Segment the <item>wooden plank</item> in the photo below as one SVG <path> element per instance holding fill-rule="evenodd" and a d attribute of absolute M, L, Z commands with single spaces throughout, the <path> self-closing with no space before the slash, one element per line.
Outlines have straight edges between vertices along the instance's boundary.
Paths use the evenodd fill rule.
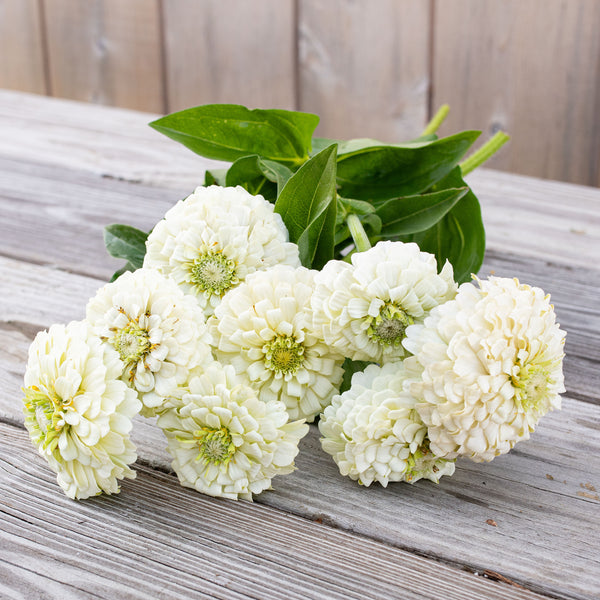
<path fill-rule="evenodd" d="M 453 2 L 435 2 L 433 74 L 433 104 L 449 103 L 453 110 L 440 132 L 447 134 L 465 128 L 483 129 L 488 134 L 500 128 L 512 134 L 512 141 L 489 163 L 492 167 L 519 173 L 592 185 L 599 183 L 600 147 L 597 142 L 600 135 L 600 117 L 597 110 L 600 91 L 600 35 L 600 4 L 594 0 L 529 0 L 525 2 L 521 0 L 460 0 Z"/>
<path fill-rule="evenodd" d="M 204 181 L 204 171 L 209 168 L 223 165 L 200 157 L 149 127 L 148 123 L 160 115 L 15 92 L 0 89 L 0 156 L 74 169 L 120 179 L 179 189 L 192 189 Z"/>
<path fill-rule="evenodd" d="M 299 109 L 320 114 L 321 124 L 317 131 L 322 136 L 335 138 L 370 137 L 390 142 L 398 142 L 418 136 L 427 119 L 430 12 L 430 0 L 415 3 L 405 0 L 380 0 L 376 3 L 365 0 L 331 0 L 327 2 L 316 0 L 299 0 Z"/>
<path fill-rule="evenodd" d="M 94 0 L 86 3 L 76 0 L 44 0 L 46 22 L 50 84 L 52 95 L 91 102 L 157 112 L 164 111 L 159 3 L 154 0 Z"/>
<path fill-rule="evenodd" d="M 534 590 L 575 598 L 592 598 L 599 585 L 600 540 L 589 533 L 600 526 L 598 509 L 600 484 L 600 408 L 596 405 L 565 398 L 563 410 L 544 417 L 531 439 L 490 464 L 479 465 L 465 461 L 459 462 L 456 474 L 436 486 L 425 481 L 413 486 L 402 484 L 365 489 L 340 476 L 334 463 L 320 450 L 316 426 L 302 444 L 295 474 L 274 480 L 274 491 L 262 494 L 256 501 L 293 513 L 446 562 L 465 565 L 474 572 L 495 571 Z M 20 388 L 29 344 L 37 330 L 55 322 L 64 322 L 83 317 L 85 303 L 100 284 L 98 280 L 0 258 L 0 270 L 5 291 L 0 300 L 0 391 L 0 419 L 14 424 L 21 423 Z M 137 418 L 133 436 L 142 461 L 166 470 L 169 464 L 161 433 L 148 421 Z M 591 386 L 592 400 L 598 402 L 598 384 Z M 573 297 L 586 297 L 577 286 L 572 286 Z M 486 524 L 491 518 L 498 527 Z"/>
<path fill-rule="evenodd" d="M 0 87 L 19 90 L 41 94 L 47 93 L 46 77 L 44 66 L 44 52 L 41 20 L 38 0 L 0 0 Z"/>
<path fill-rule="evenodd" d="M 480 200 L 486 232 L 488 250 L 523 256 L 530 256 L 552 263 L 564 264 L 574 269 L 581 267 L 596 269 L 600 268 L 598 257 L 600 253 L 600 189 L 537 179 L 485 169 L 478 169 L 467 177 L 467 181 Z"/>
<path fill-rule="evenodd" d="M 168 107 L 166 111 L 171 112 L 207 103 L 235 103 L 252 107 L 294 109 L 296 100 L 295 64 L 296 54 L 295 41 L 294 0 L 263 0 L 259 3 L 252 3 L 245 0 L 164 0 L 163 4 Z"/>
<path fill-rule="evenodd" d="M 196 598 L 349 599 L 402 597 L 409 599 L 434 598 L 456 600 L 464 598 L 537 600 L 539 595 L 478 577 L 471 574 L 374 541 L 251 503 L 216 500 L 179 486 L 176 477 L 139 466 L 137 480 L 124 482 L 120 496 L 93 498 L 83 502 L 70 501 L 57 491 L 53 474 L 42 464 L 22 430 L 0 424 L 0 509 L 4 515 L 0 527 L 0 571 L 3 587 L 31 598 L 34 590 L 44 589 L 44 598 L 64 598 L 82 593 L 96 597 L 143 598 Z"/>

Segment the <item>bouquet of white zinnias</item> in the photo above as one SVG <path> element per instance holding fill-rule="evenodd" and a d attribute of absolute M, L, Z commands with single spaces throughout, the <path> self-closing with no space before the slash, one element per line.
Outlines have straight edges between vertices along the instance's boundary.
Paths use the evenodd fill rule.
<path fill-rule="evenodd" d="M 457 457 L 487 462 L 528 437 L 542 415 L 560 406 L 564 333 L 556 323 L 552 305 L 540 289 L 498 277 L 466 283 L 466 273 L 481 266 L 481 240 L 464 240 L 461 248 L 441 242 L 458 226 L 477 235 L 472 194 L 456 171 L 462 139 L 453 139 L 439 156 L 432 130 L 415 143 L 387 146 L 369 139 L 346 142 L 347 151 L 337 154 L 337 141 L 313 139 L 317 154 L 303 156 L 303 128 L 313 115 L 228 107 L 202 107 L 167 117 L 154 124 L 213 158 L 235 160 L 227 173 L 209 173 L 204 185 L 173 206 L 149 234 L 125 225 L 108 226 L 105 238 L 110 254 L 127 259 L 127 265 L 87 303 L 86 319 L 40 332 L 31 345 L 23 388 L 25 423 L 32 440 L 57 475 L 59 485 L 71 499 L 119 491 L 118 480 L 134 476 L 135 448 L 129 437 L 134 414 L 157 418 L 181 484 L 214 496 L 246 500 L 270 487 L 273 477 L 293 471 L 300 441 L 317 416 L 323 450 L 332 456 L 341 473 L 361 483 L 430 480 L 453 474 Z M 272 125 L 269 134 L 249 141 L 236 131 L 237 154 L 229 154 L 197 130 L 197 112 L 216 118 L 217 109 L 243 114 L 250 123 Z M 380 174 L 371 182 L 356 169 L 400 160 L 415 172 Z M 285 144 L 270 142 L 274 122 L 287 142 L 300 130 L 293 152 L 302 156 L 285 156 Z M 462 164 L 471 169 L 494 149 L 494 141 Z M 433 229 L 438 240 L 437 253 L 427 252 Z M 363 199 L 343 197 L 344 189 Z"/>

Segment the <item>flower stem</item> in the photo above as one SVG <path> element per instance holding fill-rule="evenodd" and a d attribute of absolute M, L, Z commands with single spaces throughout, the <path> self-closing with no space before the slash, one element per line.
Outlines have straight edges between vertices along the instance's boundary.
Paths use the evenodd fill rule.
<path fill-rule="evenodd" d="M 436 113 L 426 126 L 421 135 L 429 135 L 435 133 L 438 129 L 447 116 L 450 108 L 448 104 L 445 104 L 440 107 Z"/>
<path fill-rule="evenodd" d="M 464 161 L 460 165 L 463 177 L 465 176 L 486 161 L 502 147 L 510 138 L 506 133 L 499 131 L 480 148 L 472 154 Z"/>
<path fill-rule="evenodd" d="M 356 248 L 360 252 L 365 251 L 371 248 L 371 244 L 362 224 L 359 218 L 356 214 L 350 213 L 347 217 L 347 224 Z"/>

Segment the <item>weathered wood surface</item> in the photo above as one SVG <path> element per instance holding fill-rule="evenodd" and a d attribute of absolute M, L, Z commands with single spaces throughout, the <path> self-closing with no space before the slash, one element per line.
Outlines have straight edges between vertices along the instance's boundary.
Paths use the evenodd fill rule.
<path fill-rule="evenodd" d="M 490 166 L 514 172 L 600 186 L 600 160 L 598 101 L 600 91 L 600 37 L 600 3 L 594 0 L 456 0 L 452 2 L 436 1 L 432 31 L 433 57 L 433 106 L 448 102 L 453 109 L 441 131 L 448 134 L 461 129 L 484 129 L 488 135 L 500 129 L 513 134 L 511 144 L 492 159 Z"/>
<path fill-rule="evenodd" d="M 175 166 L 186 183 L 178 185 L 175 176 L 153 181 L 152 166 L 161 165 L 165 174 L 178 146 L 141 126 L 151 116 L 58 102 L 24 96 L 19 138 L 1 135 L 14 132 L 14 94 L 8 103 L 0 106 L 0 309 L 0 418 L 7 433 L 0 434 L 0 486 L 11 491 L 0 494 L 0 593 L 10 597 L 34 596 L 38 589 L 53 597 L 157 595 L 162 580 L 168 598 L 202 589 L 204 572 L 209 595 L 230 597 L 299 596 L 312 597 L 361 596 L 422 598 L 511 597 L 529 593 L 461 572 L 458 568 L 511 580 L 531 590 L 555 597 L 595 599 L 600 589 L 599 558 L 600 421 L 598 371 L 600 324 L 598 304 L 598 191 L 487 171 L 476 172 L 470 180 L 482 199 L 491 247 L 481 274 L 515 275 L 550 292 L 560 319 L 568 333 L 566 370 L 568 391 L 563 410 L 545 417 L 530 441 L 521 443 L 512 453 L 484 466 L 461 461 L 455 475 L 436 486 L 428 482 L 365 489 L 340 476 L 332 460 L 320 450 L 315 426 L 303 444 L 295 474 L 274 479 L 274 490 L 258 496 L 256 504 L 222 502 L 179 488 L 169 470 L 162 434 L 148 421 L 137 419 L 134 436 L 139 450 L 139 480 L 125 483 L 120 497 L 73 503 L 62 497 L 49 470 L 34 455 L 21 428 L 20 393 L 28 346 L 38 330 L 83 316 L 86 301 L 118 265 L 102 252 L 101 229 L 107 222 L 123 221 L 149 228 L 182 193 L 201 161 L 191 156 Z M 106 138 L 101 153 L 88 152 L 97 126 L 115 132 L 128 121 L 140 126 Z M 362 571 L 340 576 L 348 556 L 358 552 Z M 277 591 L 252 587 L 257 578 L 278 579 Z M 109 148 L 121 158 L 118 173 L 110 173 Z M 214 580 L 224 559 L 228 570 L 225 579 Z M 191 531 L 195 527 L 212 532 L 209 541 Z M 56 106 L 62 126 L 52 125 L 52 111 Z M 267 530 L 283 541 L 279 545 L 260 533 Z M 420 574 L 409 580 L 418 556 Z M 330 538 L 341 545 L 337 554 L 331 550 Z M 398 581 L 398 587 L 389 587 L 388 572 Z M 521 232 L 505 238 L 509 225 Z M 256 550 L 251 556 L 241 550 L 243 544 Z M 299 561 L 290 558 L 299 543 Z M 98 552 L 98 561 L 90 562 L 90 551 Z M 144 165 L 144 149 L 152 164 Z"/>
<path fill-rule="evenodd" d="M 428 118 L 430 23 L 431 0 L 422 0 L 417 3 L 406 0 L 380 0 L 376 3 L 365 0 L 348 1 L 344 0 L 300 0 L 298 10 L 298 109 L 317 113 L 322 119 L 317 131 L 319 135 L 339 139 L 355 137 L 369 137 L 391 142 L 404 141 L 419 136 Z"/>
<path fill-rule="evenodd" d="M 52 95 L 72 99 L 158 112 L 165 111 L 162 59 L 162 44 L 159 3 L 153 0 L 96 0 L 85 2 L 78 0 L 44 0 L 45 30 L 47 41 L 47 60 L 49 69 L 49 85 Z"/>
<path fill-rule="evenodd" d="M 124 482 L 120 496 L 94 498 L 77 504 L 56 493 L 53 477 L 40 463 L 24 432 L 0 423 L 3 450 L 0 504 L 4 513 L 0 551 L 0 591 L 11 597 L 10 588 L 31 589 L 22 585 L 32 571 L 41 575 L 31 580 L 47 598 L 83 597 L 82 592 L 94 597 L 143 598 L 249 598 L 292 599 L 400 598 L 415 599 L 437 597 L 453 600 L 487 598 L 529 600 L 542 599 L 537 594 L 493 582 L 443 564 L 432 565 L 432 561 L 376 541 L 263 506 L 209 498 L 179 486 L 176 477 L 140 465 L 137 480 Z M 113 577 L 117 566 L 119 577 Z"/>
<path fill-rule="evenodd" d="M 251 107 L 293 109 L 296 105 L 296 79 L 295 74 L 296 52 L 295 3 L 289 0 L 263 0 L 259 3 L 239 0 L 164 0 L 162 4 L 164 28 L 164 42 L 167 113 L 207 103 L 236 103 Z"/>
<path fill-rule="evenodd" d="M 49 92 L 46 78 L 44 41 L 42 17 L 40 4 L 38 0 L 0 0 L 0 87 L 35 93 L 45 94 Z"/>

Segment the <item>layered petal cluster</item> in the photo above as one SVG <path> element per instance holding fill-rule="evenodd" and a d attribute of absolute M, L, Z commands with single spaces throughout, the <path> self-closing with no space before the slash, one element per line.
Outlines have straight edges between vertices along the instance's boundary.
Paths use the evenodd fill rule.
<path fill-rule="evenodd" d="M 212 361 L 210 338 L 203 313 L 193 298 L 187 295 L 172 281 L 152 269 L 142 269 L 125 273 L 114 282 L 106 285 L 88 302 L 86 313 L 94 333 L 116 349 L 123 363 L 122 378 L 139 393 L 144 406 L 144 414 L 149 417 L 161 408 L 164 398 L 172 394 L 177 387 L 188 379 L 190 370 L 207 365 Z"/>
<path fill-rule="evenodd" d="M 58 483 L 69 498 L 82 499 L 105 492 L 110 494 L 119 492 L 118 479 L 135 477 L 135 472 L 128 466 L 136 460 L 136 450 L 128 435 L 132 427 L 131 419 L 141 407 L 137 394 L 119 379 L 123 367 L 117 352 L 92 335 L 86 322 L 73 322 L 67 325 L 52 325 L 48 331 L 40 332 L 31 344 L 24 380 L 24 405 L 25 425 L 35 446 L 56 473 Z"/>
<path fill-rule="evenodd" d="M 436 482 L 444 475 L 452 475 L 455 469 L 454 460 L 447 460 L 436 455 L 430 450 L 426 427 L 415 410 L 416 401 L 407 388 L 408 377 L 403 364 L 400 360 L 395 363 L 387 363 L 381 367 L 377 365 L 369 365 L 364 371 L 353 375 L 351 388 L 340 395 L 334 397 L 330 406 L 325 409 L 319 424 L 322 448 L 332 456 L 342 474 L 368 487 L 375 480 L 385 487 L 390 482 L 403 481 L 413 483 L 423 478 Z"/>
<path fill-rule="evenodd" d="M 203 493 L 233 499 L 252 499 L 252 495 L 269 488 L 274 475 L 292 473 L 300 439 L 309 431 L 304 421 L 289 422 L 284 404 L 275 400 L 264 402 L 258 399 L 255 391 L 242 382 L 232 367 L 214 363 L 200 375 L 191 378 L 179 406 L 167 410 L 159 415 L 157 422 L 167 437 L 169 451 L 173 457 L 173 466 L 182 485 L 194 488 Z"/>
<path fill-rule="evenodd" d="M 400 359 L 407 354 L 402 344 L 408 326 L 422 321 L 432 308 L 453 298 L 457 289 L 451 264 L 447 261 L 439 275 L 434 255 L 420 251 L 416 244 L 386 241 L 377 244 L 366 252 L 355 253 L 352 257 L 352 265 L 339 261 L 330 261 L 316 277 L 316 288 L 312 300 L 315 330 L 338 353 L 353 360 L 373 361 L 381 364 L 387 361 Z"/>
<path fill-rule="evenodd" d="M 297 245 L 289 242 L 287 230 L 279 214 L 274 213 L 273 206 L 260 195 L 254 196 L 241 187 L 229 188 L 210 186 L 197 188 L 193 194 L 178 203 L 166 213 L 164 220 L 157 224 L 148 238 L 144 267 L 153 267 L 175 281 L 187 293 L 194 295 L 207 316 L 211 315 L 225 293 L 239 284 L 251 273 L 279 264 L 300 265 Z"/>
<path fill-rule="evenodd" d="M 285 403 L 291 419 L 304 418 L 310 421 L 328 404 L 337 390 L 343 376 L 342 357 L 332 352 L 313 330 L 310 303 L 314 290 L 314 271 L 301 267 L 278 266 L 268 270 L 257 272 L 247 278 L 246 282 L 227 294 L 216 310 L 210 326 L 216 348 L 215 355 L 224 364 L 232 364 L 237 373 L 246 376 L 264 401 L 279 400 Z"/>
<path fill-rule="evenodd" d="M 560 408 L 560 393 L 564 392 L 562 365 L 565 332 L 558 327 L 550 300 L 541 289 L 521 284 L 515 279 L 492 277 L 475 285 L 467 282 L 461 286 L 455 299 L 433 310 L 423 324 L 408 328 L 405 346 L 415 355 L 409 359 L 421 373 L 421 380 L 411 385 L 411 391 L 418 399 L 417 409 L 427 426 L 432 449 L 437 453 L 451 457 L 466 456 L 476 461 L 490 461 L 496 456 L 508 452 L 517 442 L 528 438 L 541 416 L 551 410 Z"/>

